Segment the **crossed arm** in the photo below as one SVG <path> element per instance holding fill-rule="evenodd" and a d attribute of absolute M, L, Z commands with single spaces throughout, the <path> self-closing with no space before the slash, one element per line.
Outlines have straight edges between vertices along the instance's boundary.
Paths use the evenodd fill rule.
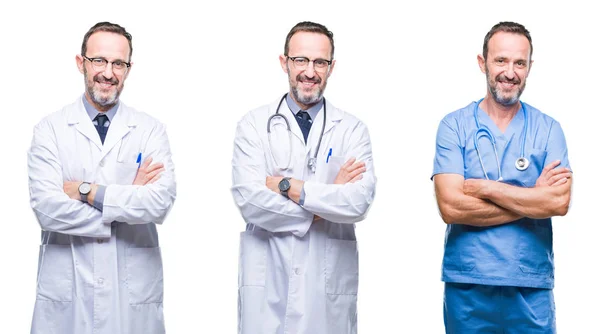
<path fill-rule="evenodd" d="M 572 179 L 572 173 L 566 168 L 557 168 L 561 161 L 554 161 L 545 167 L 533 188 L 525 188 L 494 181 L 475 179 L 464 179 L 463 175 L 453 174 L 438 174 L 434 176 L 434 182 L 436 197 L 441 216 L 446 224 L 463 224 L 477 226 L 491 226 L 505 224 L 524 217 L 528 217 L 537 219 L 566 214 L 569 208 Z"/>
<path fill-rule="evenodd" d="M 152 157 L 147 157 L 138 170 L 132 185 L 137 185 L 141 186 L 154 183 L 160 178 L 160 173 L 165 172 L 164 163 L 158 163 L 152 164 Z M 71 199 L 80 200 L 81 196 L 79 192 L 79 186 L 83 181 L 64 181 L 63 186 L 63 190 Z M 88 204 L 93 205 L 97 190 L 98 190 L 98 184 L 91 184 L 91 190 L 87 197 Z"/>
<path fill-rule="evenodd" d="M 36 126 L 31 147 L 28 153 L 30 204 L 43 230 L 79 236 L 94 237 L 109 237 L 111 233 L 111 222 L 115 220 L 135 223 L 162 222 L 174 200 L 175 184 L 171 171 L 170 154 L 163 153 L 168 151 L 168 142 L 164 129 L 159 132 L 149 150 L 149 156 L 156 156 L 167 162 L 169 173 L 159 180 L 157 176 L 163 167 L 159 164 L 150 166 L 151 161 L 145 161 L 144 168 L 140 168 L 135 179 L 138 184 L 133 186 L 107 185 L 103 212 L 81 201 L 78 188 L 80 182 L 66 182 L 59 153 L 58 144 L 52 125 L 49 121 L 43 121 Z M 128 215 L 127 219 L 120 219 L 124 211 L 120 206 L 128 204 L 130 208 L 124 212 Z M 88 201 L 93 203 L 93 196 Z M 150 178 L 152 172 L 157 172 Z"/>
<path fill-rule="evenodd" d="M 333 184 L 342 185 L 348 183 L 355 183 L 363 178 L 363 174 L 366 170 L 366 166 L 365 162 L 357 162 L 353 156 L 342 165 L 335 179 Z M 304 181 L 292 178 L 290 180 L 290 188 L 288 191 L 288 198 L 298 204 L 299 204 L 302 190 L 304 185 Z M 275 193 L 280 194 L 278 184 L 284 178 L 280 176 L 267 176 L 266 181 L 266 186 Z M 315 214 L 313 221 L 316 221 L 322 218 Z"/>

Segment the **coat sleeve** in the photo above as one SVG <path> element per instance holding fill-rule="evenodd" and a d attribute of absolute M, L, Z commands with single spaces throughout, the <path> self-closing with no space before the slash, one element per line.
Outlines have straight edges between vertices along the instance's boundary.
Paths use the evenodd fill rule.
<path fill-rule="evenodd" d="M 268 189 L 266 185 L 267 170 L 265 158 L 265 151 L 261 144 L 260 138 L 256 129 L 251 123 L 244 119 L 238 123 L 234 144 L 234 149 L 232 163 L 232 192 L 234 200 L 247 224 L 250 223 L 272 232 L 290 232 L 299 237 L 303 237 L 311 226 L 314 215 L 294 202 Z"/>
<path fill-rule="evenodd" d="M 41 122 L 35 127 L 32 143 L 28 153 L 28 164 L 30 203 L 42 230 L 78 236 L 95 237 L 110 237 L 111 233 L 110 225 L 103 224 L 101 219 L 102 213 L 88 204 L 69 198 L 63 189 L 63 169 L 59 158 L 57 140 L 51 122 L 47 119 Z"/>
<path fill-rule="evenodd" d="M 355 128 L 349 140 L 348 151 L 345 156 L 345 160 L 355 157 L 357 161 L 364 161 L 366 165 L 366 170 L 363 174 L 363 178 L 355 183 L 349 183 L 341 185 L 335 184 L 327 184 L 310 181 L 304 183 L 305 200 L 303 205 L 305 209 L 329 221 L 337 223 L 354 223 L 364 219 L 375 196 L 376 178 L 374 173 L 374 169 L 370 139 L 368 131 L 366 127 L 363 123 L 359 122 Z"/>
<path fill-rule="evenodd" d="M 162 224 L 173 205 L 176 195 L 176 185 L 174 173 L 174 165 L 172 161 L 169 142 L 165 126 L 155 121 L 144 150 L 144 158 L 152 157 L 154 163 L 160 162 L 164 164 L 165 171 L 163 171 L 160 177 L 155 183 L 142 186 L 111 184 L 106 187 L 102 217 L 104 223 L 109 224 L 113 221 L 122 222 L 129 224 L 140 224 L 151 223 Z"/>

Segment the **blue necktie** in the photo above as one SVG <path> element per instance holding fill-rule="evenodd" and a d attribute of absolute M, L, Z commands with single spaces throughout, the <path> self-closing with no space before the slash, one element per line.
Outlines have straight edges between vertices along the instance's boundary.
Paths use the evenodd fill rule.
<path fill-rule="evenodd" d="M 301 130 L 303 134 L 306 143 L 309 133 L 312 124 L 312 120 L 310 116 L 306 111 L 300 110 L 296 115 L 296 119 Z"/>
<path fill-rule="evenodd" d="M 97 130 L 101 140 L 102 144 L 104 144 L 104 142 L 107 132 L 109 124 L 110 124 L 108 118 L 105 114 L 100 113 L 92 120 L 96 122 L 95 126 Z"/>

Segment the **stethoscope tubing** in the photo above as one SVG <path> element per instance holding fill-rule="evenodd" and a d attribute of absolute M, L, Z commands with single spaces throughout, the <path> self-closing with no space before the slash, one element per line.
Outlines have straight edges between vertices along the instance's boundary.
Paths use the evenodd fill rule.
<path fill-rule="evenodd" d="M 291 129 L 289 121 L 285 115 L 279 113 L 280 108 L 283 102 L 287 98 L 288 93 L 284 94 L 279 103 L 276 110 L 276 113 L 270 116 L 267 121 L 267 129 L 269 140 L 269 145 L 272 151 L 271 138 L 271 122 L 273 118 L 278 117 L 282 118 L 285 122 L 289 136 L 290 148 L 289 158 L 287 166 L 284 168 L 279 167 L 277 161 L 273 158 L 276 166 L 281 169 L 285 170 L 290 168 L 292 154 L 291 133 Z M 309 158 L 308 166 L 310 170 L 314 173 L 316 170 L 316 162 L 325 130 L 326 120 L 326 101 L 323 97 L 323 123 L 321 131 L 314 156 L 315 157 Z"/>

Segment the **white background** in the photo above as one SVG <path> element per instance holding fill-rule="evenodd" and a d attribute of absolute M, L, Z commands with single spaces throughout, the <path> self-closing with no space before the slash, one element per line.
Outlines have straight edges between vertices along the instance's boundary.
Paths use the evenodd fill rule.
<path fill-rule="evenodd" d="M 333 104 L 360 117 L 370 128 L 378 183 L 376 199 L 367 219 L 356 226 L 360 246 L 359 333 L 443 333 L 441 280 L 440 274 L 445 226 L 437 214 L 430 177 L 437 124 L 443 116 L 485 95 L 485 77 L 478 69 L 476 59 L 487 31 L 500 20 L 513 20 L 524 24 L 533 36 L 535 62 L 522 99 L 560 121 L 566 134 L 571 165 L 576 175 L 570 214 L 554 220 L 557 321 L 559 333 L 589 333 L 596 330 L 600 306 L 598 219 L 598 132 L 599 56 L 597 14 L 583 1 L 567 1 L 568 5 L 534 4 L 524 1 L 457 2 L 433 1 L 393 5 L 377 1 L 362 1 L 360 5 L 340 1 L 246 2 L 225 1 L 193 5 L 172 0 L 160 5 L 115 1 L 27 2 L 0 5 L 0 115 L 2 236 L 0 240 L 0 324 L 2 333 L 28 333 L 35 299 L 35 283 L 40 230 L 28 202 L 26 152 L 30 144 L 33 126 L 48 114 L 77 99 L 83 92 L 83 79 L 74 62 L 84 34 L 95 22 L 107 20 L 123 25 L 133 36 L 133 67 L 121 100 L 154 116 L 167 125 L 178 182 L 178 199 L 167 221 L 159 229 L 164 262 L 166 327 L 169 333 L 232 333 L 236 332 L 238 236 L 245 226 L 229 192 L 232 144 L 237 121 L 250 109 L 273 101 L 288 89 L 287 76 L 281 71 L 277 57 L 282 53 L 286 34 L 295 23 L 307 19 L 325 24 L 335 35 L 337 63 L 325 95 Z"/>

